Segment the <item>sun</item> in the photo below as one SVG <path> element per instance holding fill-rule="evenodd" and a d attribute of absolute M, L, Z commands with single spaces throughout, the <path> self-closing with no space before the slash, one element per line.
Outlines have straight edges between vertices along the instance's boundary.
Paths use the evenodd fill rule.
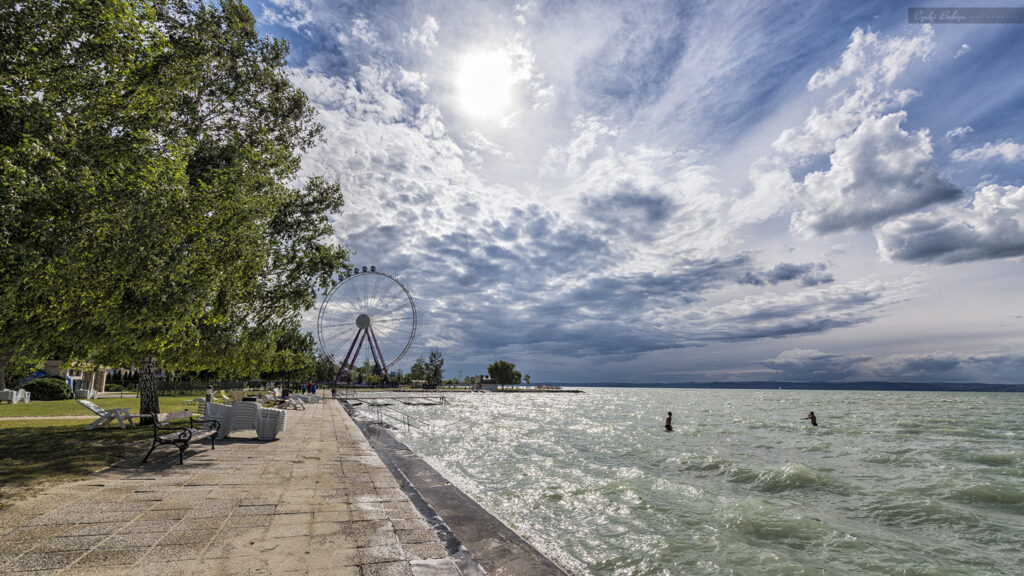
<path fill-rule="evenodd" d="M 505 115 L 512 109 L 514 102 L 514 87 L 518 80 L 511 57 L 505 50 L 480 51 L 468 54 L 459 60 L 455 81 L 456 95 L 461 110 L 469 116 L 479 119 L 496 119 Z"/>

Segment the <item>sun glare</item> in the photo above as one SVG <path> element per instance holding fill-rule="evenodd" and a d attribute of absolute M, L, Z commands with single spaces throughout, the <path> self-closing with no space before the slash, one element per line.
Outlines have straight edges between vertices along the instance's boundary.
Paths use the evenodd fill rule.
<path fill-rule="evenodd" d="M 516 82 L 516 76 L 510 56 L 504 49 L 469 54 L 463 57 L 459 63 L 455 82 L 457 99 L 463 112 L 478 119 L 498 118 L 507 112 L 513 104 L 513 87 Z"/>

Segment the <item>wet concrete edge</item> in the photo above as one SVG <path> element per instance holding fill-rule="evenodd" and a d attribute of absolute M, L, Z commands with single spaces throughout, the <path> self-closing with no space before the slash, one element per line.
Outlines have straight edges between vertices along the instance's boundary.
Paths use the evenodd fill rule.
<path fill-rule="evenodd" d="M 565 572 L 445 478 L 402 443 L 398 441 L 385 429 L 375 423 L 355 418 L 351 406 L 341 403 L 386 466 L 392 473 L 412 503 L 435 531 L 463 574 L 472 575 L 482 574 L 481 568 L 489 574 L 504 575 L 567 576 Z"/>

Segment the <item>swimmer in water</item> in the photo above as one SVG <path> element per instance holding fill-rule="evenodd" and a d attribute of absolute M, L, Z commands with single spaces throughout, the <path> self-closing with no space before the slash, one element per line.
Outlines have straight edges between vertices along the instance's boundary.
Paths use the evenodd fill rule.
<path fill-rule="evenodd" d="M 672 425 L 672 414 L 670 410 L 665 421 L 665 427 L 666 431 L 671 431 L 673 430 Z"/>
<path fill-rule="evenodd" d="M 816 417 L 813 411 L 811 411 L 807 417 L 801 419 L 804 420 L 810 420 L 811 424 L 814 426 L 818 426 L 816 419 Z"/>

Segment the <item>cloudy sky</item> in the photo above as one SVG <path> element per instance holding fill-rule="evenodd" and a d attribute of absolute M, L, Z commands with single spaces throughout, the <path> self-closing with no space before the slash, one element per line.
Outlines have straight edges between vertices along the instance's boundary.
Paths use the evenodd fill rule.
<path fill-rule="evenodd" d="M 290 75 L 318 107 L 326 141 L 305 159 L 304 175 L 324 174 L 343 183 L 347 207 L 335 220 L 338 241 L 354 251 L 353 264 L 376 266 L 400 276 L 414 292 L 420 312 L 417 338 L 402 368 L 434 346 L 444 353 L 446 378 L 482 373 L 492 360 L 508 359 L 536 382 L 656 382 L 754 380 L 1024 381 L 1024 24 L 907 24 L 907 4 L 899 2 L 544 2 L 341 2 L 334 0 L 247 0 L 261 31 L 290 41 Z"/>

